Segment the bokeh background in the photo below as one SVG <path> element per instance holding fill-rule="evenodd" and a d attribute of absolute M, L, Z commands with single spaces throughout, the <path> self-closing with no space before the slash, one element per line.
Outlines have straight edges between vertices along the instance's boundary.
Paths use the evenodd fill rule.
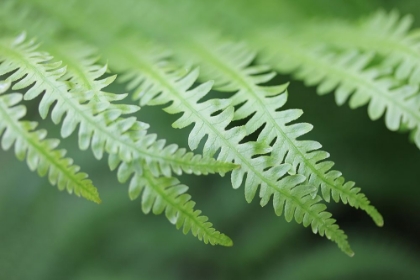
<path fill-rule="evenodd" d="M 190 191 L 199 208 L 210 218 L 217 228 L 232 237 L 235 246 L 228 248 L 206 245 L 189 235 L 185 236 L 168 223 L 164 216 L 143 215 L 139 201 L 129 201 L 126 186 L 117 182 L 115 172 L 110 172 L 105 160 L 97 162 L 91 153 L 78 151 L 75 136 L 61 142 L 99 189 L 103 202 L 100 206 L 56 190 L 46 180 L 29 171 L 25 163 L 17 161 L 11 151 L 0 153 L 0 279 L 82 279 L 97 280 L 166 279 L 375 279 L 420 279 L 420 152 L 414 145 L 409 143 L 407 134 L 389 132 L 381 120 L 373 122 L 368 118 L 366 107 L 351 111 L 347 105 L 337 108 L 332 95 L 318 97 L 314 88 L 308 87 L 288 76 L 277 76 L 275 83 L 290 81 L 288 108 L 301 108 L 305 112 L 301 120 L 312 123 L 315 128 L 305 138 L 319 141 L 348 180 L 356 181 L 385 218 L 385 226 L 378 229 L 364 213 L 344 205 L 332 203 L 328 205 L 342 228 L 347 232 L 356 255 L 352 258 L 347 257 L 331 242 L 294 223 L 287 223 L 284 218 L 275 216 L 270 205 L 262 209 L 256 200 L 249 205 L 244 201 L 243 188 L 232 190 L 229 177 L 184 175 L 182 181 L 191 187 Z M 397 9 L 403 13 L 412 13 L 417 20 L 415 26 L 420 24 L 420 4 L 416 1 L 339 1 L 329 0 L 307 1 L 288 1 L 298 11 L 305 10 L 305 17 L 338 17 L 357 18 L 382 8 L 386 10 Z M 151 131 L 185 148 L 188 130 L 173 130 L 170 125 L 175 119 L 154 107 L 143 108 L 138 115 L 140 119 L 151 124 Z M 46 124 L 51 136 L 59 137 L 58 126 Z M 124 85 L 114 85 L 109 91 L 124 92 Z M 37 112 L 33 109 L 30 116 L 36 120 Z"/>

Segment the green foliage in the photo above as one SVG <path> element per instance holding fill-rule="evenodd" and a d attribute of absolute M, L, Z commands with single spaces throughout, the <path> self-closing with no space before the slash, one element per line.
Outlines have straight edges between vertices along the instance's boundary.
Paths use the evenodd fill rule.
<path fill-rule="evenodd" d="M 125 97 L 105 93 L 100 90 L 115 78 L 111 77 L 100 80 L 95 80 L 103 75 L 105 68 L 96 66 L 89 63 L 89 57 L 80 61 L 76 59 L 72 60 L 74 70 L 78 67 L 86 69 L 77 73 L 84 78 L 85 84 L 64 67 L 60 67 L 61 63 L 50 62 L 50 58 L 46 53 L 35 52 L 36 46 L 33 42 L 25 43 L 23 35 L 12 42 L 5 40 L 0 43 L 2 51 L 0 75 L 14 72 L 6 78 L 8 83 L 16 82 L 12 89 L 16 90 L 29 87 L 24 96 L 26 100 L 31 100 L 43 93 L 43 97 L 39 104 L 39 111 L 42 118 L 46 118 L 52 104 L 56 102 L 51 114 L 53 122 L 57 124 L 62 122 L 61 137 L 69 137 L 79 124 L 79 147 L 83 150 L 91 146 L 96 159 L 101 159 L 105 149 L 110 155 L 110 166 L 113 170 L 121 162 L 119 178 L 125 178 L 120 173 L 126 172 L 126 165 L 132 166 L 132 172 L 127 174 L 135 173 L 137 177 L 142 175 L 144 169 L 149 169 L 156 178 L 162 175 L 171 176 L 171 168 L 178 174 L 184 171 L 188 173 L 204 174 L 216 172 L 223 173 L 233 168 L 233 164 L 218 163 L 212 158 L 204 159 L 200 156 L 186 153 L 185 149 L 177 149 L 176 145 L 164 146 L 166 141 L 156 140 L 156 136 L 146 134 L 147 125 L 137 121 L 135 117 L 122 119 L 121 115 L 133 113 L 138 110 L 137 106 L 110 103 Z M 221 234 L 213 230 L 203 217 L 199 219 L 198 214 L 193 208 L 192 202 L 184 205 L 189 200 L 181 199 L 176 200 L 179 204 L 174 204 L 172 192 L 167 193 L 157 192 L 154 197 L 164 196 L 160 199 L 164 201 L 172 199 L 172 209 L 177 211 L 167 217 L 170 221 L 180 226 L 185 222 L 184 233 L 188 233 L 188 227 L 193 228 L 193 234 L 197 235 L 196 226 L 207 230 L 197 236 L 207 243 L 209 239 L 212 244 L 229 244 L 227 237 L 216 238 Z M 98 202 L 99 198 L 92 194 L 93 186 L 75 187 L 71 185 L 67 188 L 71 192 L 74 188 L 77 194 Z M 74 177 L 78 168 L 68 165 L 61 164 L 62 172 L 69 173 Z M 4 149 L 8 148 L 15 139 L 8 136 L 7 131 L 3 137 Z M 39 148 L 43 154 L 51 154 L 54 145 L 50 144 Z M 156 180 L 150 180 L 135 187 L 140 188 L 146 185 L 151 188 L 157 184 Z M 50 167 L 50 181 L 55 184 L 57 171 Z M 34 158 L 29 165 L 31 169 L 35 169 L 38 159 L 29 154 L 28 159 Z M 48 171 L 49 166 L 42 165 L 38 171 L 41 175 Z M 68 182 L 59 180 L 59 188 L 63 190 Z M 15 149 L 20 150 L 26 148 L 18 141 Z M 186 220 L 185 215 L 192 215 L 196 219 Z M 84 179 L 85 174 L 80 174 L 78 180 Z M 167 204 L 159 206 L 168 209 Z M 60 158 L 54 154 L 49 157 Z M 17 157 L 22 157 L 20 151 Z M 159 213 L 163 212 L 158 210 L 153 212 Z M 149 197 L 148 193 L 142 197 Z M 85 182 L 76 182 L 80 185 Z M 71 181 L 77 180 L 73 177 Z M 44 137 L 39 136 L 40 140 Z"/>
<path fill-rule="evenodd" d="M 333 241 L 348 255 L 354 255 L 345 235 L 325 206 L 331 199 L 365 211 L 379 227 L 384 224 L 382 217 L 353 181 L 346 181 L 341 172 L 332 169 L 334 164 L 319 142 L 305 139 L 314 126 L 298 121 L 303 110 L 287 108 L 288 86 L 274 78 L 278 72 L 293 75 L 310 86 L 317 85 L 319 95 L 334 91 L 339 106 L 349 99 L 351 109 L 367 105 L 370 118 L 375 120 L 385 115 L 386 126 L 391 130 L 410 130 L 415 143 L 420 147 L 420 107 L 418 90 L 420 67 L 417 47 L 418 37 L 415 32 L 409 32 L 410 18 L 381 12 L 362 22 L 332 20 L 307 20 L 304 12 L 291 5 L 289 11 L 300 20 L 279 19 L 269 9 L 277 5 L 273 2 L 248 6 L 232 1 L 217 1 L 211 5 L 194 1 L 133 1 L 111 2 L 74 0 L 51 4 L 48 0 L 7 0 L 0 3 L 0 76 L 4 81 L 4 90 L 23 91 L 23 95 L 9 92 L 1 98 L 0 131 L 4 130 L 1 147 L 6 150 L 14 143 L 17 157 L 22 160 L 27 152 L 28 166 L 43 176 L 49 171 L 50 182 L 93 201 L 99 201 L 96 191 L 85 173 L 79 173 L 70 159 L 63 159 L 64 152 L 54 150 L 58 143 L 45 139 L 45 132 L 35 132 L 35 124 L 19 120 L 26 114 L 23 106 L 15 106 L 22 98 L 36 106 L 42 119 L 50 115 L 53 123 L 61 126 L 60 136 L 65 139 L 77 131 L 79 149 L 86 150 L 90 147 L 96 159 L 100 160 L 107 153 L 110 170 L 117 169 L 117 178 L 122 184 L 129 180 L 129 195 L 132 200 L 141 196 L 142 212 L 164 213 L 171 223 L 209 244 L 232 245 L 231 239 L 214 228 L 195 206 L 187 187 L 174 177 L 183 173 L 199 175 L 231 173 L 231 183 L 234 190 L 244 185 L 245 200 L 250 203 L 258 194 L 261 207 L 273 200 L 275 215 L 283 215 L 288 223 L 292 220 Z M 121 77 L 117 81 L 124 83 L 133 100 L 141 106 L 164 106 L 164 112 L 181 115 L 171 126 L 179 128 L 191 127 L 187 145 L 199 155 L 149 134 L 149 125 L 136 119 L 140 108 L 136 105 L 123 103 L 128 94 L 111 93 L 116 76 L 110 75 L 113 71 Z M 32 38 L 37 36 L 43 45 L 39 47 L 35 41 L 26 39 L 24 31 Z M 214 19 L 219 16 L 224 20 L 213 26 Z M 242 15 L 248 15 L 256 24 L 251 24 Z"/>

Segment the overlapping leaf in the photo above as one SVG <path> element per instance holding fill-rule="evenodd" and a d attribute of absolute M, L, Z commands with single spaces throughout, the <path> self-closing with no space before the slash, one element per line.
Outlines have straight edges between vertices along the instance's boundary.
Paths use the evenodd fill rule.
<path fill-rule="evenodd" d="M 203 174 L 219 172 L 223 174 L 236 166 L 228 163 L 218 163 L 213 159 L 205 159 L 199 155 L 195 155 L 174 145 L 165 146 L 165 140 L 157 140 L 155 134 L 147 134 L 145 130 L 148 126 L 141 122 L 137 121 L 135 117 L 124 118 L 120 116 L 138 111 L 138 106 L 120 104 L 113 104 L 112 101 L 119 100 L 126 96 L 102 92 L 101 89 L 113 81 L 114 77 L 96 80 L 107 70 L 90 63 L 94 61 L 88 58 L 85 65 L 76 59 L 67 72 L 65 67 L 60 67 L 60 63 L 51 62 L 52 57 L 47 54 L 36 51 L 37 46 L 32 42 L 25 42 L 23 38 L 19 38 L 13 42 L 6 40 L 0 41 L 0 75 L 13 72 L 9 78 L 12 81 L 17 81 L 13 88 L 18 89 L 29 87 L 24 96 L 26 100 L 31 100 L 42 94 L 39 110 L 42 117 L 46 117 L 52 104 L 56 102 L 51 114 L 54 123 L 62 123 L 61 135 L 66 138 L 79 126 L 79 144 L 82 149 L 87 149 L 90 145 L 95 156 L 100 159 L 105 151 L 112 154 L 117 153 L 123 161 L 129 161 L 139 158 L 143 158 L 150 168 L 168 176 L 174 171 L 179 174 L 183 171 L 188 173 Z M 84 77 L 85 84 L 81 83 L 80 74 Z"/>
<path fill-rule="evenodd" d="M 143 210 L 148 213 L 147 207 L 154 204 L 156 215 L 166 209 L 168 219 L 179 227 L 183 226 L 186 234 L 190 229 L 193 234 L 206 243 L 226 245 L 231 245 L 231 239 L 215 230 L 199 210 L 194 210 L 195 203 L 190 200 L 190 196 L 185 193 L 187 189 L 171 176 L 171 171 L 201 174 L 217 172 L 224 173 L 237 166 L 233 164 L 218 162 L 212 158 L 206 159 L 173 145 L 165 147 L 165 141 L 156 139 L 156 135 L 147 135 L 145 130 L 148 126 L 133 118 L 122 118 L 121 115 L 136 112 L 139 108 L 135 106 L 113 103 L 127 96 L 103 92 L 102 89 L 111 83 L 116 77 L 100 79 L 108 68 L 95 65 L 96 59 L 89 48 L 76 45 L 62 45 L 50 47 L 55 56 L 68 64 L 67 68 L 59 68 L 60 63 L 51 63 L 49 55 L 33 51 L 36 46 L 31 43 L 15 42 L 12 48 L 3 42 L 3 49 L 0 49 L 0 75 L 11 73 L 8 79 L 15 82 L 14 88 L 30 88 L 25 92 L 26 99 L 33 99 L 44 92 L 39 107 L 41 116 L 45 118 L 54 102 L 56 102 L 51 114 L 54 123 L 62 123 L 61 135 L 66 138 L 79 126 L 79 147 L 86 150 L 90 145 L 95 156 L 100 159 L 105 151 L 110 154 L 110 166 L 113 170 L 119 165 L 118 177 L 123 183 L 134 173 L 130 186 L 130 196 L 134 198 L 133 192 L 137 194 L 143 190 Z M 59 188 L 64 184 L 60 181 Z"/>

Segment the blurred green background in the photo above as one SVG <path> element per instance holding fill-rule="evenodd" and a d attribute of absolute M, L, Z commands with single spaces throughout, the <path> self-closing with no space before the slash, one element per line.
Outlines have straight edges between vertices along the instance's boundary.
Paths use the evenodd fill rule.
<path fill-rule="evenodd" d="M 204 244 L 189 235 L 185 236 L 168 223 L 164 216 L 143 215 L 139 201 L 129 201 L 126 186 L 117 182 L 115 172 L 110 172 L 105 160 L 96 161 L 91 153 L 78 151 L 75 136 L 61 142 L 84 171 L 88 173 L 100 191 L 103 203 L 97 205 L 56 190 L 46 180 L 29 171 L 25 163 L 17 161 L 11 151 L 0 153 L 0 279 L 99 279 L 103 280 L 156 279 L 408 279 L 420 279 L 420 151 L 407 140 L 407 135 L 387 131 L 382 119 L 375 122 L 369 120 L 365 107 L 351 111 L 347 105 L 337 108 L 332 95 L 318 97 L 314 90 L 288 76 L 279 76 L 275 82 L 291 81 L 288 108 L 302 108 L 305 112 L 301 120 L 312 123 L 315 127 L 305 138 L 319 141 L 348 180 L 356 181 L 385 218 L 385 227 L 377 228 L 366 215 L 345 205 L 330 203 L 329 207 L 343 229 L 347 232 L 356 255 L 350 259 L 326 239 L 312 234 L 310 230 L 275 216 L 270 205 L 262 209 L 256 200 L 249 205 L 244 201 L 243 188 L 232 190 L 229 177 L 184 175 L 182 181 L 191 187 L 190 191 L 199 208 L 208 216 L 218 229 L 229 235 L 234 241 L 233 248 L 215 247 Z M 319 15 L 356 18 L 382 8 L 389 10 L 396 7 L 403 13 L 411 13 L 420 20 L 420 6 L 417 1 L 349 1 L 344 4 L 333 0 L 301 1 L 290 3 L 299 11 L 299 5 L 307 5 L 308 16 Z M 142 108 L 138 118 L 152 125 L 151 131 L 185 148 L 188 130 L 173 130 L 169 124 L 176 119 L 155 108 Z M 58 137 L 58 127 L 50 124 L 43 127 L 50 130 L 49 136 Z M 116 92 L 125 92 L 121 85 L 109 89 Z"/>

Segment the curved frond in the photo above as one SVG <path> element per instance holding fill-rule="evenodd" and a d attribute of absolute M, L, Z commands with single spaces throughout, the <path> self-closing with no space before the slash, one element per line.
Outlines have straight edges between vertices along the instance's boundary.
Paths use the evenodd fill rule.
<path fill-rule="evenodd" d="M 126 182 L 131 176 L 129 191 L 130 198 L 133 200 L 141 196 L 142 209 L 145 214 L 152 212 L 157 215 L 161 214 L 165 211 L 165 215 L 170 222 L 175 225 L 177 229 L 183 228 L 183 233 L 186 234 L 190 231 L 195 236 L 206 244 L 229 246 L 233 245 L 232 240 L 227 236 L 214 229 L 213 224 L 209 222 L 207 217 L 201 215 L 201 210 L 194 210 L 195 202 L 191 201 L 191 196 L 186 193 L 188 187 L 182 184 L 176 179 L 172 177 L 156 177 L 146 168 L 142 168 L 142 165 L 137 162 L 126 163 L 124 162 L 119 165 L 118 172 L 118 178 L 120 182 Z M 119 160 L 114 156 L 110 155 L 109 161 L 114 167 L 119 164 Z"/>
<path fill-rule="evenodd" d="M 369 53 L 360 53 L 356 51 L 350 51 L 340 54 L 335 54 L 322 47 L 306 47 L 296 42 L 292 44 L 281 42 L 267 49 L 265 61 L 269 61 L 278 70 L 285 73 L 293 73 L 299 79 L 303 80 L 309 85 L 318 85 L 318 94 L 325 94 L 334 90 L 337 104 L 341 105 L 349 99 L 350 108 L 355 108 L 368 104 L 368 114 L 373 121 L 384 115 L 386 125 L 391 131 L 396 131 L 403 125 L 407 128 L 414 131 L 414 141 L 420 149 L 420 107 L 416 101 L 418 90 L 417 86 L 402 84 L 386 72 L 386 66 L 371 66 L 373 55 Z M 275 40 L 272 35 L 270 40 Z"/>
<path fill-rule="evenodd" d="M 141 44 L 132 43 L 119 53 L 126 58 L 120 62 L 125 61 L 129 76 L 132 80 L 131 87 L 136 88 L 137 97 L 141 104 L 156 105 L 172 103 L 163 110 L 171 114 L 183 114 L 172 126 L 176 128 L 181 128 L 194 124 L 193 128 L 189 136 L 189 145 L 191 149 L 196 149 L 201 141 L 207 136 L 203 151 L 206 156 L 213 156 L 217 154 L 218 161 L 233 161 L 242 167 L 232 172 L 232 183 L 234 188 L 239 188 L 244 182 L 245 188 L 245 197 L 248 202 L 252 201 L 260 187 L 261 206 L 266 206 L 273 195 L 273 203 L 276 214 L 280 216 L 283 212 L 287 221 L 295 220 L 305 226 L 311 225 L 313 231 L 326 236 L 336 242 L 341 249 L 349 255 L 353 254 L 347 242 L 347 237 L 344 233 L 336 224 L 330 213 L 324 211 L 326 206 L 319 203 L 320 197 L 311 198 L 316 189 L 300 184 L 306 180 L 303 175 L 296 175 L 288 176 L 287 172 L 291 170 L 291 165 L 276 162 L 273 157 L 264 155 L 272 151 L 271 147 L 264 142 L 244 142 L 244 137 L 249 134 L 245 126 L 226 128 L 234 119 L 234 110 L 230 99 L 211 99 L 203 102 L 199 102 L 210 90 L 213 83 L 209 82 L 190 89 L 198 76 L 198 69 L 185 75 L 185 70 L 181 69 L 177 71 L 163 56 L 141 48 Z M 299 135 L 303 130 L 295 128 L 295 136 Z"/>
<path fill-rule="evenodd" d="M 315 25 L 318 30 L 322 27 L 323 33 L 315 32 L 314 28 L 305 28 L 307 32 L 302 32 L 301 37 L 308 36 L 312 42 L 320 42 L 338 47 L 344 50 L 357 49 L 370 52 L 375 52 L 381 55 L 387 62 L 387 64 L 392 65 L 396 70 L 395 74 L 397 79 L 404 80 L 408 80 L 410 84 L 416 85 L 420 84 L 420 30 L 409 31 L 413 20 L 412 16 L 408 15 L 401 17 L 397 11 L 387 12 L 381 10 L 356 24 L 352 22 L 338 21 L 326 23 L 319 22 Z"/>
<path fill-rule="evenodd" d="M 45 139 L 47 132 L 44 130 L 36 130 L 37 124 L 38 123 L 20 120 L 26 115 L 26 107 L 22 105 L 18 105 L 23 98 L 21 94 L 17 93 L 3 94 L 8 88 L 9 81 L 5 82 L 0 82 L 0 114 L 0 125 L 1 145 L 4 150 L 8 150 L 14 145 L 15 153 L 18 159 L 22 160 L 26 159 L 29 168 L 33 171 L 37 170 L 40 176 L 48 175 L 49 182 L 53 185 L 57 185 L 59 190 L 66 190 L 70 193 L 74 192 L 77 196 L 81 196 L 96 203 L 100 203 L 100 199 L 97 190 L 93 185 L 91 180 L 87 179 L 87 174 L 79 172 L 80 167 L 73 164 L 73 160 L 69 158 L 65 158 L 66 150 L 56 150 L 59 143 L 58 139 Z"/>
<path fill-rule="evenodd" d="M 111 154 L 117 153 L 125 162 L 142 157 L 148 165 L 153 165 L 153 170 L 158 170 L 159 174 L 170 176 L 172 171 L 179 174 L 183 171 L 188 173 L 203 174 L 219 172 L 223 174 L 236 167 L 234 164 L 217 162 L 213 159 L 206 159 L 173 145 L 165 146 L 165 140 L 157 140 L 155 134 L 147 134 L 145 130 L 148 126 L 141 122 L 137 121 L 135 117 L 121 118 L 121 115 L 134 113 L 138 110 L 138 106 L 112 103 L 112 101 L 120 100 L 126 96 L 102 92 L 102 88 L 110 84 L 114 78 L 110 77 L 99 80 L 97 78 L 103 74 L 106 68 L 97 66 L 93 64 L 95 60 L 81 58 L 86 64 L 76 60 L 69 66 L 70 72 L 59 63 L 51 62 L 52 57 L 47 54 L 36 51 L 37 46 L 32 42 L 25 42 L 21 36 L 13 42 L 5 40 L 0 40 L 0 75 L 13 72 L 8 79 L 17 83 L 12 88 L 17 89 L 29 87 L 24 96 L 26 100 L 31 100 L 42 94 L 42 99 L 39 107 L 40 115 L 45 119 L 54 101 L 56 103 L 51 113 L 52 121 L 57 124 L 62 122 L 61 136 L 66 138 L 79 126 L 79 145 L 82 150 L 87 149 L 90 145 L 96 158 L 100 159 L 105 151 Z"/>
<path fill-rule="evenodd" d="M 256 56 L 254 52 L 249 51 L 245 44 L 221 43 L 216 40 L 205 39 L 203 42 L 195 41 L 182 45 L 189 54 L 195 55 L 197 63 L 201 66 L 202 80 L 215 80 L 217 90 L 236 93 L 231 99 L 233 106 L 241 106 L 236 110 L 234 120 L 248 119 L 245 125 L 248 134 L 252 133 L 261 128 L 257 141 L 266 143 L 273 148 L 272 156 L 275 162 L 285 162 L 291 164 L 294 172 L 304 175 L 307 179 L 307 183 L 321 189 L 323 197 L 328 202 L 331 195 L 336 202 L 340 200 L 351 205 L 364 210 L 371 216 L 378 225 L 383 226 L 383 218 L 360 191 L 352 181 L 346 182 L 339 171 L 331 170 L 334 163 L 326 160 L 330 154 L 321 150 L 321 144 L 315 141 L 299 140 L 298 138 L 312 129 L 312 125 L 305 123 L 295 123 L 289 126 L 289 122 L 297 120 L 302 115 L 302 110 L 279 110 L 287 101 L 286 85 L 272 86 L 265 86 L 259 85 L 269 82 L 275 74 L 267 65 L 250 65 Z M 284 52 L 285 57 L 289 57 L 289 52 Z"/>

